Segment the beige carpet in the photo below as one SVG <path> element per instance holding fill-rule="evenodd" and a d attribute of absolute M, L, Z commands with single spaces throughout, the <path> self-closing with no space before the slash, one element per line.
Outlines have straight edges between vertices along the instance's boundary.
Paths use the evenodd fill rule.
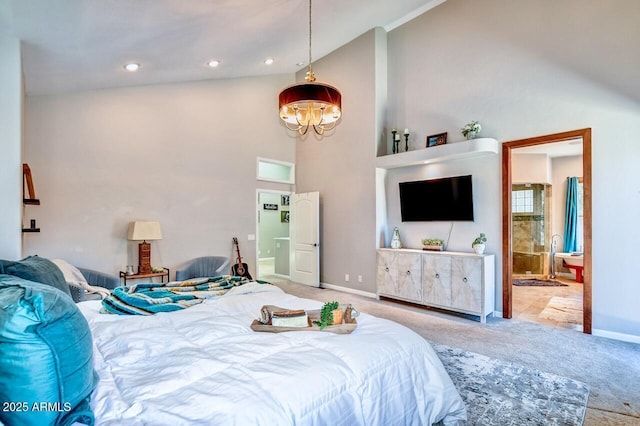
<path fill-rule="evenodd" d="M 582 324 L 583 312 L 582 300 L 574 298 L 556 297 L 552 297 L 546 307 L 539 315 L 539 317 L 560 322 L 576 324 Z"/>

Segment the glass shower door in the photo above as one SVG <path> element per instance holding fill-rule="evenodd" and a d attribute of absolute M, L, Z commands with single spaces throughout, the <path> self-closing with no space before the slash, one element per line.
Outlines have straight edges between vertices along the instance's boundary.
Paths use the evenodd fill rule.
<path fill-rule="evenodd" d="M 513 239 L 512 243 L 513 251 L 513 276 L 541 276 L 549 274 L 549 227 L 550 185 L 545 184 L 527 183 L 525 184 L 512 184 L 512 219 L 513 227 L 512 231 Z"/>

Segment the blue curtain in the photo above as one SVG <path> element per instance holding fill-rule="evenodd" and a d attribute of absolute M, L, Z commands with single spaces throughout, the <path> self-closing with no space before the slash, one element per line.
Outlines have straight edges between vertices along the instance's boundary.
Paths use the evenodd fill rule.
<path fill-rule="evenodd" d="M 578 177 L 567 177 L 566 206 L 564 232 L 564 253 L 571 253 L 577 251 L 577 233 L 578 211 Z"/>

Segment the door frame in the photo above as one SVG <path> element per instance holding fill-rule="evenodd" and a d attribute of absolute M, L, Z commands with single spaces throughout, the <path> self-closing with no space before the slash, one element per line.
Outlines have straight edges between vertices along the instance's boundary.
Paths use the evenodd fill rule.
<path fill-rule="evenodd" d="M 583 326 L 583 333 L 592 334 L 592 174 L 591 128 L 575 130 L 502 143 L 502 262 L 503 318 L 512 318 L 512 284 L 513 263 L 512 240 L 512 207 L 511 203 L 512 183 L 512 170 L 511 151 L 516 148 L 528 147 L 574 139 L 582 138 L 583 148 L 583 209 L 584 241 Z"/>

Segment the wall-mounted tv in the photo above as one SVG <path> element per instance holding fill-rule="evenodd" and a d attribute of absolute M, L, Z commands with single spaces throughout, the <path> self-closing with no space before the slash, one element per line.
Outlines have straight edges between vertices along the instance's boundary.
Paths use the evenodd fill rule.
<path fill-rule="evenodd" d="M 399 183 L 400 205 L 402 222 L 429 221 L 474 221 L 472 186 L 472 175 L 452 177 L 419 181 L 403 182 Z"/>

